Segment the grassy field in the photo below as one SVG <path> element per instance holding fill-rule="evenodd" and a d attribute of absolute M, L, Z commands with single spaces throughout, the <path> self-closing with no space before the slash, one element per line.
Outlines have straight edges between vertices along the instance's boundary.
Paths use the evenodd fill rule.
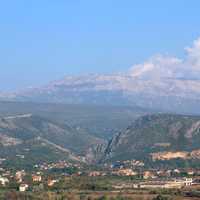
<path fill-rule="evenodd" d="M 7 192 L 5 191 L 0 193 L 0 199 L 5 200 L 155 200 L 186 200 L 195 200 L 200 199 L 200 198 L 196 197 L 185 197 L 181 195 L 164 195 L 160 196 L 163 198 L 158 198 L 158 194 L 148 194 L 150 193 L 144 191 L 140 193 L 139 193 L 132 191 L 123 191 L 125 192 L 119 191 L 103 191 L 99 192 L 85 191 L 80 192 L 76 191 L 66 192 L 43 192 L 35 193 L 29 192 L 23 193 L 11 191 Z"/>

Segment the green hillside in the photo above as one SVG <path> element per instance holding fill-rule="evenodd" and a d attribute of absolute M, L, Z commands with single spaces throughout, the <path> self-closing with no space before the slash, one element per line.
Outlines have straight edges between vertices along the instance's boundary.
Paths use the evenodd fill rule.
<path fill-rule="evenodd" d="M 198 150 L 200 149 L 200 117 L 194 116 L 173 115 L 167 114 L 157 114 L 155 115 L 150 115 L 144 116 L 135 121 L 135 122 L 124 131 L 115 136 L 110 142 L 106 150 L 105 156 L 107 160 L 118 160 L 135 159 L 142 160 L 148 162 L 154 163 L 159 162 L 163 164 L 163 162 L 169 162 L 173 161 L 178 160 L 200 159 Z"/>
<path fill-rule="evenodd" d="M 18 167 L 22 166 L 29 167 L 42 162 L 46 162 L 62 160 L 62 159 L 72 161 L 80 161 L 79 156 L 86 156 L 88 150 L 94 146 L 96 146 L 100 144 L 104 144 L 104 141 L 100 139 L 86 133 L 87 132 L 78 131 L 72 127 L 54 122 L 41 117 L 29 114 L 24 115 L 13 115 L 8 117 L 0 118 L 0 158 L 7 159 L 2 163 L 5 165 Z"/>
<path fill-rule="evenodd" d="M 46 139 L 54 143 L 70 150 L 77 153 L 81 153 L 88 149 L 92 145 L 97 144 L 104 141 L 81 131 L 78 131 L 65 124 L 60 124 L 46 119 L 41 117 L 32 115 L 22 115 L 14 116 L 6 118 L 0 118 L 0 133 L 1 133 L 10 137 L 19 139 L 23 141 L 29 140 L 34 138 L 39 137 Z"/>

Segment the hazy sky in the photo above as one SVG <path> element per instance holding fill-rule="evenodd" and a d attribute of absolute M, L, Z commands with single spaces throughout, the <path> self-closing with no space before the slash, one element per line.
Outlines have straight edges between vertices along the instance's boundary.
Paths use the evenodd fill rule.
<path fill-rule="evenodd" d="M 0 0 L 0 91 L 7 91 L 24 88 L 24 87 L 41 85 L 51 80 L 57 79 L 69 74 L 92 73 L 108 73 L 121 71 L 125 71 L 133 65 L 142 62 L 152 55 L 159 53 L 168 53 L 173 56 L 184 57 L 184 53 L 183 48 L 200 36 L 200 0 L 83 0 Z"/>

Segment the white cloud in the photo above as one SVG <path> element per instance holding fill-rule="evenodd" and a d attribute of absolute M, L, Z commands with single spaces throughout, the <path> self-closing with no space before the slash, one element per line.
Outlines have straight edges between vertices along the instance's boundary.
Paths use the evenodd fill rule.
<path fill-rule="evenodd" d="M 200 37 L 199 39 L 194 41 L 193 45 L 194 46 L 185 48 L 186 52 L 186 58 L 183 60 L 176 57 L 172 57 L 167 55 L 157 55 L 152 57 L 146 61 L 142 64 L 138 64 L 131 67 L 130 72 L 133 77 L 138 78 L 144 79 L 169 78 L 175 78 L 196 79 L 200 79 Z"/>
<path fill-rule="evenodd" d="M 198 39 L 193 42 L 193 46 L 191 47 L 186 47 L 185 49 L 187 53 L 188 57 L 187 60 L 188 58 L 187 62 L 193 65 L 191 66 L 197 70 L 200 70 L 200 38 Z"/>

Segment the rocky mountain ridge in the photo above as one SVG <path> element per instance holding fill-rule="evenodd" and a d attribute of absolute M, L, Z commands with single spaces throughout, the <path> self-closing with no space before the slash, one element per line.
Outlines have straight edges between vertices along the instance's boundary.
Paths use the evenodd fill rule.
<path fill-rule="evenodd" d="M 68 160 L 74 162 L 87 162 L 87 159 L 83 158 L 86 156 L 88 149 L 99 144 L 103 144 L 105 142 L 100 139 L 81 131 L 80 132 L 65 124 L 60 124 L 38 116 L 30 114 L 24 114 L 22 115 L 14 115 L 0 118 L 0 157 L 5 159 L 9 162 L 16 161 L 16 155 L 23 155 L 24 158 L 22 163 L 26 165 L 30 162 L 32 163 L 32 167 L 39 162 L 57 161 L 61 159 Z M 31 162 L 32 161 L 28 158 L 32 158 L 35 162 Z"/>
<path fill-rule="evenodd" d="M 184 113 L 200 113 L 200 110 L 196 109 L 200 103 L 200 80 L 196 79 L 165 78 L 145 79 L 124 74 L 114 74 L 112 75 L 90 75 L 69 77 L 65 77 L 64 79 L 53 82 L 43 87 L 29 89 L 14 93 L 9 96 L 2 95 L 0 99 L 20 101 L 41 102 L 48 102 L 82 104 L 127 105 L 131 105 L 163 111 L 175 111 Z"/>
<path fill-rule="evenodd" d="M 199 143 L 200 141 L 200 117 L 196 116 L 177 115 L 167 114 L 156 114 L 152 115 L 148 115 L 141 117 L 131 124 L 132 125 L 125 130 L 118 134 L 112 139 L 108 145 L 106 150 L 104 159 L 108 161 L 113 161 L 131 159 L 141 159 L 145 162 L 152 163 L 157 161 L 180 160 L 187 160 L 191 159 L 200 161 L 199 153 L 200 149 Z"/>

